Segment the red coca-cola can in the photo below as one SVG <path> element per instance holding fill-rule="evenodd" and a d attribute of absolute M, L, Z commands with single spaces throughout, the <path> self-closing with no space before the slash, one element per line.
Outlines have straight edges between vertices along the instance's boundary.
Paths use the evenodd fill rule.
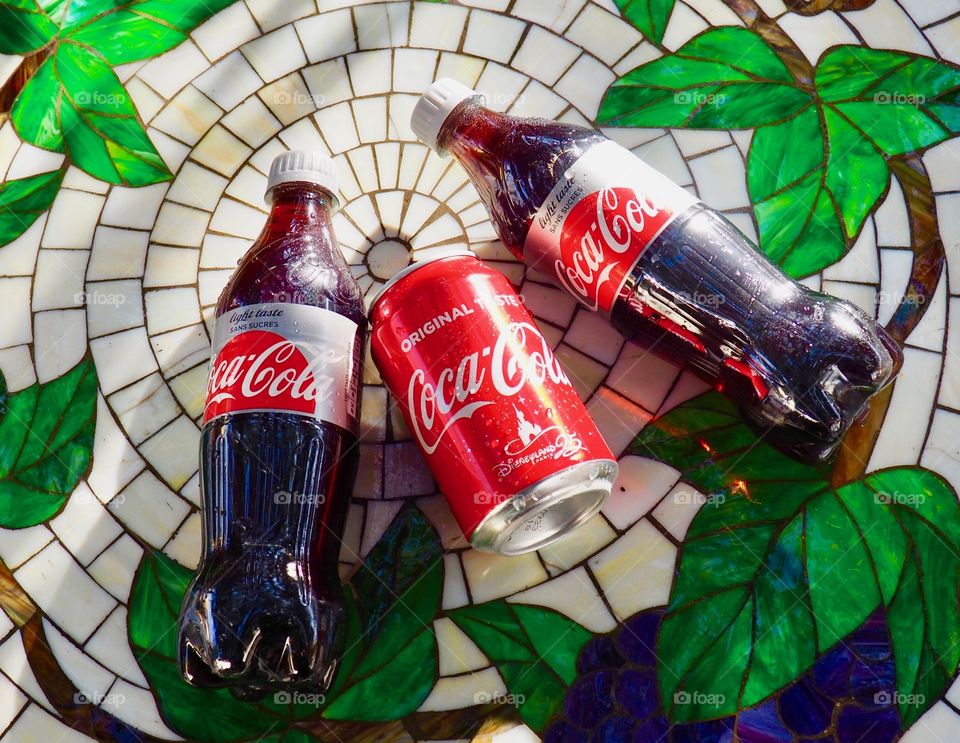
<path fill-rule="evenodd" d="M 543 547 L 585 521 L 601 507 L 617 474 L 616 461 L 552 351 L 507 278 L 467 253 L 416 263 L 393 278 L 378 295 L 371 309 L 373 359 L 402 413 L 465 535 L 475 548 L 502 554 L 518 554 Z"/>

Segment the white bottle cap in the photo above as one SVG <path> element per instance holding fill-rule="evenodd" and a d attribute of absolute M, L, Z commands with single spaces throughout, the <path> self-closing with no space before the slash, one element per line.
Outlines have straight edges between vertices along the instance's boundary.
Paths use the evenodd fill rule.
<path fill-rule="evenodd" d="M 275 157 L 270 167 L 265 198 L 269 203 L 271 190 L 279 184 L 291 182 L 306 182 L 318 185 L 330 192 L 338 206 L 338 198 L 339 178 L 335 162 L 331 158 L 319 152 L 311 151 L 291 150 Z"/>
<path fill-rule="evenodd" d="M 439 152 L 437 139 L 444 122 L 449 115 L 459 104 L 468 99 L 475 98 L 482 103 L 484 99 L 482 94 L 451 78 L 440 78 L 430 85 L 420 98 L 414 108 L 411 119 L 411 128 L 420 140 L 432 149 Z"/>

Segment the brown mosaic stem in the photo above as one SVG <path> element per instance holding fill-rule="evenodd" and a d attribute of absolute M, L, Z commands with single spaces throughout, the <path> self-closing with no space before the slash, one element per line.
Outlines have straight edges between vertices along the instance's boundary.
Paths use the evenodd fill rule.
<path fill-rule="evenodd" d="M 888 164 L 904 193 L 910 227 L 913 262 L 906 293 L 885 329 L 901 346 L 923 318 L 945 268 L 945 251 L 938 225 L 935 199 L 930 179 L 920 156 L 916 154 L 907 154 L 890 159 Z M 861 477 L 865 471 L 891 401 L 894 385 L 892 384 L 871 401 L 866 420 L 852 427 L 843 443 L 832 472 L 832 484 L 836 487 Z"/>
<path fill-rule="evenodd" d="M 770 18 L 754 0 L 724 0 L 726 4 L 743 20 L 747 27 L 758 33 L 778 55 L 801 86 L 813 88 L 814 68 L 791 38 L 777 23 L 774 19 Z"/>
<path fill-rule="evenodd" d="M 19 629 L 30 668 L 44 694 L 61 718 L 70 728 L 102 743 L 115 743 L 120 740 L 128 739 L 132 730 L 128 725 L 100 707 L 83 699 L 79 691 L 62 670 L 49 645 L 42 620 L 42 614 L 4 563 L 0 560 L 0 606 Z M 162 739 L 137 731 L 137 740 L 143 743 L 161 743 Z"/>
<path fill-rule="evenodd" d="M 921 320 L 932 297 L 945 265 L 945 254 L 937 223 L 936 208 L 931 182 L 921 159 L 917 154 L 906 154 L 889 159 L 888 165 L 903 189 L 911 230 L 911 246 L 914 256 L 907 292 L 887 327 L 888 332 L 901 346 Z M 860 477 L 864 474 L 892 398 L 893 384 L 871 400 L 866 418 L 849 430 L 838 454 L 831 476 L 832 484 L 837 487 Z M 752 0 L 725 0 L 727 5 L 771 46 L 801 84 L 812 87 L 813 69 L 793 40 Z"/>

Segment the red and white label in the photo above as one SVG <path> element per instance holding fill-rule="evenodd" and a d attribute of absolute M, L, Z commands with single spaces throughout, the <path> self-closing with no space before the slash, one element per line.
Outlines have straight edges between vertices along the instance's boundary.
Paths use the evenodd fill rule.
<path fill-rule="evenodd" d="M 698 200 L 615 142 L 607 141 L 592 147 L 566 171 L 538 212 L 530 228 L 524 247 L 524 262 L 553 277 L 555 281 L 591 310 L 610 311 L 624 283 L 644 251 L 676 217 Z"/>
<path fill-rule="evenodd" d="M 204 422 L 221 415 L 240 412 L 273 411 L 296 413 L 326 421 L 350 430 L 356 430 L 360 355 L 356 323 L 339 314 L 317 307 L 279 303 L 251 304 L 228 312 L 216 319 Z"/>

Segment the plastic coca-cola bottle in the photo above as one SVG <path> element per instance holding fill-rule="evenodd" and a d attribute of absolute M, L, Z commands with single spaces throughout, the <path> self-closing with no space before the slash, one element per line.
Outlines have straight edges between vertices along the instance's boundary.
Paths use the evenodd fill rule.
<path fill-rule="evenodd" d="M 183 677 L 200 687 L 229 686 L 240 697 L 254 698 L 275 689 L 326 688 L 333 676 L 342 643 L 344 609 L 337 568 L 343 527 L 357 468 L 357 436 L 361 367 L 366 324 L 360 291 L 340 251 L 330 223 L 338 181 L 332 160 L 318 153 L 290 151 L 275 158 L 268 179 L 267 200 L 273 204 L 264 230 L 243 258 L 218 301 L 212 344 L 212 357 L 201 439 L 201 488 L 203 500 L 204 554 L 181 609 L 178 657 Z"/>
<path fill-rule="evenodd" d="M 848 427 L 862 414 L 869 398 L 892 380 L 902 362 L 902 352 L 878 324 L 850 303 L 809 289 L 783 274 L 729 221 L 601 133 L 578 126 L 502 114 L 484 107 L 482 95 L 451 79 L 439 79 L 425 92 L 414 109 L 411 124 L 422 141 L 442 154 L 453 154 L 463 165 L 487 207 L 501 240 L 516 256 L 569 291 L 586 307 L 604 314 L 620 333 L 675 361 L 688 364 L 729 397 L 755 429 L 779 449 L 806 461 L 822 461 L 835 451 Z"/>

